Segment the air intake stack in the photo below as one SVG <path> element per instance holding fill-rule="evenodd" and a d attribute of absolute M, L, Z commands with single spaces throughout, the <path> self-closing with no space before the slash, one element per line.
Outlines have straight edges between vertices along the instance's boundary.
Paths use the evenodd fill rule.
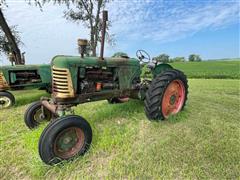
<path fill-rule="evenodd" d="M 88 42 L 86 39 L 78 39 L 78 48 L 80 55 L 81 53 L 81 58 L 84 58 L 84 54 L 86 53 L 86 49 Z"/>
<path fill-rule="evenodd" d="M 105 41 L 106 27 L 106 23 L 108 20 L 108 11 L 103 11 L 102 24 L 102 32 L 101 47 L 100 56 L 100 60 L 104 60 L 104 45 Z"/>

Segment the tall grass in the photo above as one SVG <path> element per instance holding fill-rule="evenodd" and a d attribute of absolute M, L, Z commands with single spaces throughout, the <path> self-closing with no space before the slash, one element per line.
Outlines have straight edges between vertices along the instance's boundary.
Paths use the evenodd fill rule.
<path fill-rule="evenodd" d="M 111 105 L 105 101 L 83 104 L 75 108 L 76 114 L 80 115 L 87 119 L 91 125 L 93 130 L 93 141 L 90 151 L 83 157 L 79 157 L 71 162 L 66 162 L 52 167 L 44 164 L 40 159 L 38 153 L 38 140 L 46 124 L 33 131 L 26 128 L 23 121 L 23 115 L 27 107 L 26 103 L 34 99 L 32 98 L 41 95 L 34 90 L 24 94 L 18 93 L 16 98 L 21 98 L 18 106 L 5 110 L 0 112 L 1 129 L 0 134 L 0 179 L 7 179 L 93 179 L 150 179 L 238 179 L 240 176 L 240 165 L 239 161 L 240 157 L 240 143 L 239 139 L 240 129 L 240 125 L 239 121 L 240 117 L 239 106 L 240 99 L 239 92 L 239 80 L 207 80 L 193 79 L 189 81 L 190 89 L 188 101 L 185 110 L 175 117 L 170 118 L 169 120 L 158 122 L 151 122 L 145 117 L 143 103 L 136 100 L 132 100 L 128 103 Z"/>

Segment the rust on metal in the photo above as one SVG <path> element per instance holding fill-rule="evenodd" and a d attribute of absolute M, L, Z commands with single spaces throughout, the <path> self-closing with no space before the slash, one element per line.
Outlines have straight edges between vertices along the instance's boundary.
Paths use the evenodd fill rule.
<path fill-rule="evenodd" d="M 79 128 L 77 127 L 71 127 L 64 130 L 58 134 L 54 142 L 54 154 L 59 157 L 63 159 L 67 159 L 72 157 L 76 155 L 82 148 L 84 144 L 85 138 L 84 132 Z"/>
<path fill-rule="evenodd" d="M 0 72 L 0 90 L 4 90 L 9 89 L 9 85 L 6 80 L 2 72 Z"/>
<path fill-rule="evenodd" d="M 81 56 L 81 58 L 84 58 L 84 54 L 86 53 L 86 49 L 88 42 L 86 39 L 78 39 L 78 46 L 79 52 Z"/>
<path fill-rule="evenodd" d="M 42 100 L 41 103 L 43 106 L 54 114 L 57 114 L 57 105 L 52 104 L 48 103 L 50 102 L 46 100 Z"/>
<path fill-rule="evenodd" d="M 96 91 L 100 91 L 102 88 L 102 83 L 98 83 L 100 82 L 96 83 Z"/>
<path fill-rule="evenodd" d="M 178 113 L 181 109 L 183 105 L 185 97 L 185 89 L 182 81 L 180 80 L 175 80 L 170 83 L 165 91 L 162 102 L 162 111 L 165 118 L 166 118 L 170 115 L 173 115 Z"/>

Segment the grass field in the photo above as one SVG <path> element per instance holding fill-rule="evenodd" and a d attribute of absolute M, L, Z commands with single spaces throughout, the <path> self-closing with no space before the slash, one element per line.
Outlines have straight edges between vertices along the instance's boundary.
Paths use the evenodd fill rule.
<path fill-rule="evenodd" d="M 80 105 L 75 110 L 77 115 L 81 115 L 89 121 L 93 130 L 93 142 L 90 150 L 84 157 L 80 157 L 71 162 L 66 162 L 53 167 L 44 165 L 41 161 L 38 154 L 38 140 L 43 129 L 46 124 L 33 131 L 28 130 L 24 124 L 23 119 L 23 115 L 28 103 L 34 100 L 38 100 L 43 93 L 37 90 L 29 91 L 19 91 L 16 95 L 19 102 L 16 107 L 1 111 L 0 116 L 1 125 L 0 138 L 1 142 L 0 146 L 1 150 L 0 165 L 0 179 L 28 179 L 39 178 L 58 179 L 105 178 L 154 179 L 160 178 L 171 179 L 236 179 L 240 178 L 240 142 L 239 138 L 240 134 L 240 117 L 239 106 L 240 98 L 239 94 L 240 90 L 240 80 L 189 79 L 190 88 L 189 97 L 185 110 L 177 116 L 165 121 L 157 122 L 150 122 L 145 118 L 142 102 L 134 100 L 124 104 L 118 104 L 110 105 L 106 101 L 102 101 Z"/>
<path fill-rule="evenodd" d="M 212 61 L 192 62 L 184 62 L 172 63 L 171 65 L 177 69 L 179 69 L 183 71 L 188 77 L 188 78 L 192 78 L 221 79 L 226 79 L 224 78 L 231 79 L 240 79 L 240 58 L 239 60 L 231 61 Z"/>

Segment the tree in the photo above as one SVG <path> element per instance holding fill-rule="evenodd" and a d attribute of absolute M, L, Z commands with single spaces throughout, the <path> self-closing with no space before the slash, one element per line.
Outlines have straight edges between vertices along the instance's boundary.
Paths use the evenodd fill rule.
<path fill-rule="evenodd" d="M 113 54 L 112 57 L 128 57 L 128 54 L 123 52 L 117 52 Z"/>
<path fill-rule="evenodd" d="M 73 3 L 77 6 L 74 9 L 72 8 L 65 12 L 65 17 L 69 20 L 70 20 L 74 22 L 82 22 L 86 27 L 90 29 L 90 47 L 92 52 L 92 56 L 96 56 L 96 50 L 98 42 L 102 42 L 101 41 L 100 33 L 102 29 L 102 23 L 100 19 L 100 15 L 103 10 L 108 2 L 110 1 L 108 0 L 78 0 L 80 1 L 76 1 Z M 112 40 L 112 36 L 107 33 L 107 39 L 110 43 L 114 43 Z M 109 26 L 109 24 L 108 23 L 107 30 Z"/>
<path fill-rule="evenodd" d="M 82 22 L 89 30 L 90 28 L 90 47 L 92 54 L 92 56 L 96 56 L 96 50 L 98 42 L 101 42 L 101 38 L 100 33 L 102 29 L 102 23 L 100 19 L 100 15 L 106 6 L 107 3 L 111 1 L 112 0 L 25 0 L 30 3 L 35 2 L 33 3 L 41 8 L 46 3 L 51 2 L 60 4 L 64 4 L 71 9 L 67 10 L 69 11 L 65 11 L 64 14 L 65 18 L 74 22 Z M 115 35 L 110 35 L 107 30 L 107 32 L 106 33 L 107 40 L 110 45 L 114 45 L 115 43 L 113 36 Z M 70 7 L 71 3 L 72 4 L 76 7 L 71 8 Z M 107 24 L 107 29 L 108 31 L 110 24 L 110 23 Z"/>
<path fill-rule="evenodd" d="M 158 56 L 153 58 L 156 62 L 160 63 L 160 62 L 164 63 L 168 63 L 169 61 L 169 55 L 165 54 L 161 54 Z"/>
<path fill-rule="evenodd" d="M 22 57 L 21 52 L 18 46 L 19 42 L 20 44 L 20 39 L 18 35 L 17 37 L 17 32 L 10 28 L 8 25 L 2 12 L 2 10 L 0 7 L 0 25 L 1 29 L 0 34 L 1 41 L 0 42 L 0 52 L 3 52 L 8 55 L 10 53 L 11 53 L 13 57 L 12 60 L 13 62 L 14 60 L 15 64 L 23 64 L 25 63 L 23 58 Z"/>
<path fill-rule="evenodd" d="M 11 55 L 11 59 L 10 57 L 12 63 L 15 62 L 15 64 L 25 64 L 24 52 L 22 54 L 18 46 L 20 42 L 20 36 L 19 38 L 18 33 L 13 27 L 9 27 L 5 18 L 2 12 L 2 7 L 8 7 L 6 0 L 0 0 L 0 28 L 1 26 L 0 35 L 0 53 L 3 53 L 7 55 Z M 26 2 L 30 4 L 31 4 L 33 1 L 35 5 L 40 7 L 41 8 L 44 3 L 49 2 L 59 3 L 64 3 L 68 5 L 69 7 L 70 2 L 74 2 L 76 0 L 67 1 L 69 0 L 25 0 Z"/>
<path fill-rule="evenodd" d="M 96 56 L 96 51 L 97 45 L 101 40 L 100 33 L 102 29 L 102 23 L 100 19 L 100 15 L 103 10 L 108 2 L 112 1 L 110 0 L 24 0 L 31 5 L 32 4 L 41 8 L 47 3 L 52 2 L 55 4 L 65 4 L 69 9 L 70 10 L 64 12 L 66 18 L 74 22 L 82 22 L 86 27 L 90 29 L 90 48 L 92 52 L 92 56 Z M 115 43 L 113 37 L 113 35 L 111 35 L 107 32 L 106 34 L 108 43 L 112 45 L 116 44 Z M 6 0 L 0 0 L 0 5 L 5 4 L 3 5 L 7 6 L 7 4 Z M 110 25 L 108 22 L 107 29 L 107 31 Z M 74 5 L 74 9 L 69 5 Z"/>
<path fill-rule="evenodd" d="M 6 55 L 10 55 L 8 54 L 12 52 L 12 50 L 11 45 L 7 39 L 6 35 L 5 34 L 2 30 L 1 28 L 0 30 L 0 55 L 4 54 Z M 11 28 L 10 26 L 10 29 L 12 33 L 15 38 L 17 45 L 20 45 L 22 43 L 20 39 L 19 32 L 16 30 L 16 26 L 12 26 Z"/>
<path fill-rule="evenodd" d="M 188 58 L 190 62 L 196 62 L 197 61 L 198 62 L 203 60 L 200 58 L 200 55 L 192 54 L 188 56 L 190 57 Z"/>

